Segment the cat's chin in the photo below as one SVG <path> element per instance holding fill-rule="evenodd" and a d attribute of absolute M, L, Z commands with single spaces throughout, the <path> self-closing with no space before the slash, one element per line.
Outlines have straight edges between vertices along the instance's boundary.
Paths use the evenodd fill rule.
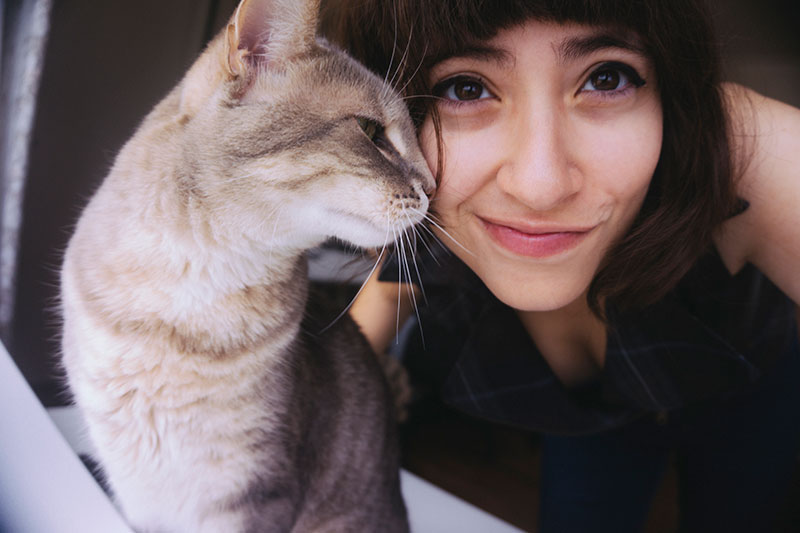
<path fill-rule="evenodd" d="M 330 236 L 353 245 L 359 248 L 380 248 L 394 241 L 395 235 L 397 235 L 397 229 L 394 235 L 391 231 L 380 231 L 376 228 L 371 231 L 367 230 L 358 230 L 354 228 L 350 231 L 333 231 Z"/>
<path fill-rule="evenodd" d="M 398 239 L 403 232 L 407 231 L 410 226 L 406 225 L 395 227 L 389 225 L 389 221 L 385 224 L 379 225 L 364 217 L 348 213 L 341 210 L 333 210 L 330 217 L 326 218 L 325 222 L 329 235 L 336 238 L 362 248 L 371 248 L 382 247 Z"/>

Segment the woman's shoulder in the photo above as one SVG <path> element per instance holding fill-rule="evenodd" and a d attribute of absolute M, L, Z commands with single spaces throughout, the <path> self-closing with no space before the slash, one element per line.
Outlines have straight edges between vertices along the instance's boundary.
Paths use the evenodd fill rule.
<path fill-rule="evenodd" d="M 723 87 L 730 114 L 731 136 L 738 195 L 749 203 L 749 208 L 722 224 L 715 236 L 717 249 L 728 270 L 733 274 L 749 263 L 753 264 L 796 302 L 800 302 L 800 278 L 797 274 L 797 266 L 800 262 L 800 163 L 800 109 L 763 96 L 738 85 L 728 84 Z"/>

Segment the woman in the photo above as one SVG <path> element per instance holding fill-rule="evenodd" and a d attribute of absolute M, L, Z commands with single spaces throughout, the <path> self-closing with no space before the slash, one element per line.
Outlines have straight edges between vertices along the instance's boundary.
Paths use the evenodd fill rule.
<path fill-rule="evenodd" d="M 440 183 L 432 205 L 439 237 L 456 258 L 426 269 L 422 280 L 435 284 L 445 270 L 450 290 L 427 306 L 421 314 L 427 357 L 439 360 L 445 401 L 471 414 L 543 433 L 541 531 L 640 531 L 669 452 L 677 452 L 681 485 L 681 524 L 686 531 L 767 531 L 782 501 L 800 444 L 800 363 L 797 333 L 800 250 L 800 111 L 734 86 L 722 85 L 707 10 L 697 1 L 643 2 L 635 0 L 482 0 L 362 0 L 331 5 L 340 40 L 356 57 L 403 88 L 418 126 L 421 146 Z M 395 330 L 397 286 L 371 279 L 352 312 L 377 350 L 384 349 Z M 406 348 L 412 358 L 423 344 L 412 339 Z"/>

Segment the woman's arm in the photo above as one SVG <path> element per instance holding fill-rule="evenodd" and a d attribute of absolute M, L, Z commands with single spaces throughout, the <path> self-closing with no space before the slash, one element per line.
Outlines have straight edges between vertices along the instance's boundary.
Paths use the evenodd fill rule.
<path fill-rule="evenodd" d="M 740 180 L 737 185 L 738 195 L 750 202 L 750 207 L 742 214 L 725 223 L 718 234 L 717 245 L 729 269 L 736 272 L 746 262 L 754 264 L 796 303 L 800 303 L 800 109 L 769 99 L 736 85 L 727 85 L 725 89 L 731 109 L 734 159 L 741 162 L 739 170 Z"/>
<path fill-rule="evenodd" d="M 351 308 L 350 313 L 352 317 L 360 327 L 373 349 L 378 354 L 383 353 L 397 333 L 398 323 L 401 325 L 411 314 L 413 307 L 408 285 L 391 282 L 383 282 L 378 280 L 380 269 L 376 269 L 368 280 Z"/>
<path fill-rule="evenodd" d="M 407 417 L 407 408 L 411 401 L 412 391 L 407 373 L 399 360 L 385 353 L 390 342 L 397 334 L 398 324 L 402 324 L 409 316 L 413 308 L 411 296 L 412 292 L 408 285 L 389 282 L 382 282 L 378 280 L 380 269 L 375 269 L 358 296 L 350 310 L 352 317 L 360 327 L 376 355 L 386 377 L 393 395 L 397 420 L 403 422 Z"/>

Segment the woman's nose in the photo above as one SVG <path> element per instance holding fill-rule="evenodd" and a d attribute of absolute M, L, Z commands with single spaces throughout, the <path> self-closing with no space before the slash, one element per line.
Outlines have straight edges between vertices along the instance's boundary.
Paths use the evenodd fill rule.
<path fill-rule="evenodd" d="M 529 113 L 517 123 L 514 136 L 507 144 L 508 149 L 496 177 L 498 186 L 505 192 L 532 209 L 538 211 L 552 210 L 567 201 L 581 189 L 583 181 L 579 169 L 570 155 L 570 147 L 565 124 L 557 111 L 552 110 L 544 112 Z"/>

